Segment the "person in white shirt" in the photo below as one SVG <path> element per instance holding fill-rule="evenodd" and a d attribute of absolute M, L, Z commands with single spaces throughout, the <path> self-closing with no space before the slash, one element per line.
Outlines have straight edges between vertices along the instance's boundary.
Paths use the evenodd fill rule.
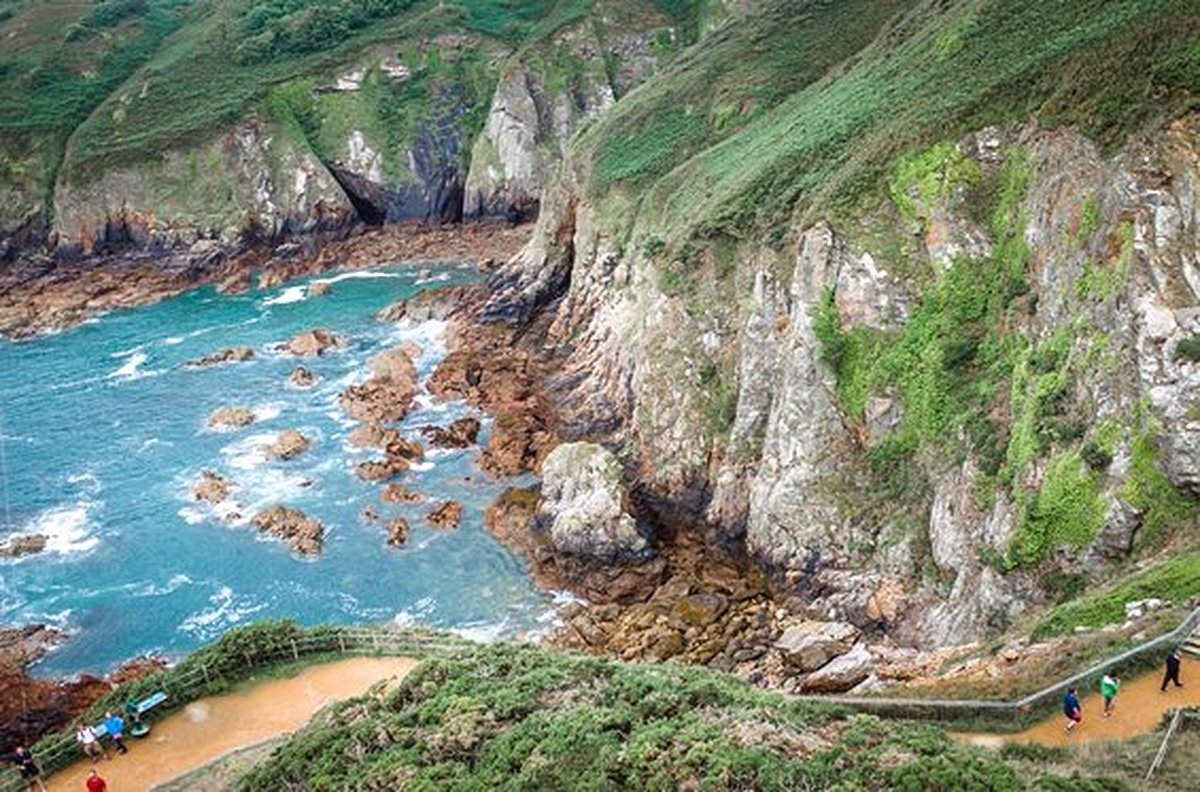
<path fill-rule="evenodd" d="M 107 761 L 109 758 L 94 730 L 85 723 L 80 722 L 77 727 L 76 739 L 84 753 L 90 757 L 92 762 L 95 763 L 102 757 Z"/>

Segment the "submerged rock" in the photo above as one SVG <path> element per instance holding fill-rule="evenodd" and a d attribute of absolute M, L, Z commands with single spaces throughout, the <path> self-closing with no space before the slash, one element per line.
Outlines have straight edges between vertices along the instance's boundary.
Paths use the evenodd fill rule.
<path fill-rule="evenodd" d="M 244 346 L 228 347 L 216 352 L 197 359 L 187 361 L 184 365 L 188 368 L 202 368 L 227 363 L 246 361 L 254 357 L 254 349 Z"/>
<path fill-rule="evenodd" d="M 282 460 L 289 460 L 303 453 L 309 448 L 310 442 L 305 436 L 295 429 L 288 429 L 281 433 L 273 443 L 263 447 L 263 452 L 269 459 Z"/>
<path fill-rule="evenodd" d="M 610 451 L 594 443 L 566 443 L 555 448 L 544 461 L 542 490 L 536 520 L 547 531 L 554 550 L 601 562 L 642 561 L 653 554 L 646 539 L 638 530 L 634 518 L 626 512 L 623 505 L 626 498 L 619 462 Z"/>
<path fill-rule="evenodd" d="M 216 505 L 225 500 L 233 490 L 229 481 L 220 475 L 210 470 L 203 470 L 200 479 L 193 487 L 192 492 L 194 499 Z"/>
<path fill-rule="evenodd" d="M 251 409 L 243 407 L 226 407 L 217 408 L 207 419 L 207 426 L 214 428 L 239 428 L 249 425 L 255 421 L 255 415 Z"/>
<path fill-rule="evenodd" d="M 393 483 L 384 488 L 381 498 L 385 503 L 407 503 L 412 504 L 424 502 L 427 498 L 424 494 L 410 490 L 405 485 L 397 483 Z"/>
<path fill-rule="evenodd" d="M 306 290 L 306 295 L 309 297 L 321 296 L 330 294 L 332 291 L 332 287 L 330 283 L 323 281 L 320 281 L 309 284 Z"/>
<path fill-rule="evenodd" d="M 345 342 L 331 331 L 325 328 L 316 328 L 298 335 L 283 345 L 284 351 L 298 357 L 318 357 L 331 348 L 339 348 L 345 346 Z"/>
<path fill-rule="evenodd" d="M 318 520 L 308 517 L 300 510 L 277 504 L 256 514 L 253 518 L 254 525 L 261 531 L 285 540 L 294 551 L 302 555 L 311 556 L 319 554 L 322 548 L 324 527 Z"/>
<path fill-rule="evenodd" d="M 435 528 L 444 529 L 452 529 L 457 528 L 461 520 L 462 508 L 459 503 L 452 501 L 447 501 L 426 515 L 426 521 Z"/>
<path fill-rule="evenodd" d="M 17 534 L 0 541 L 0 558 L 17 558 L 42 552 L 47 545 L 48 537 L 41 534 Z"/>
<path fill-rule="evenodd" d="M 310 370 L 303 366 L 298 366 L 289 376 L 288 383 L 292 388 L 302 389 L 312 387 L 316 381 L 316 375 Z"/>

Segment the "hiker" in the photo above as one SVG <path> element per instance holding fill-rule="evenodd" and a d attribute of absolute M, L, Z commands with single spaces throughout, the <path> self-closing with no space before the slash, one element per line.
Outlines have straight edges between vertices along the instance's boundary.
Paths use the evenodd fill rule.
<path fill-rule="evenodd" d="M 111 737 L 113 742 L 120 754 L 128 753 L 128 749 L 124 743 L 124 720 L 118 715 L 110 711 L 105 713 L 104 725 L 106 730 Z"/>
<path fill-rule="evenodd" d="M 1164 678 L 1161 687 L 1161 691 L 1165 692 L 1167 688 L 1168 682 L 1174 682 L 1175 687 L 1184 687 L 1179 677 L 1181 661 L 1180 653 L 1178 649 L 1173 649 L 1166 659 Z"/>
<path fill-rule="evenodd" d="M 21 776 L 26 782 L 26 789 L 32 792 L 36 786 L 43 792 L 47 792 L 47 788 L 41 776 L 41 770 L 26 746 L 18 746 L 14 753 L 8 755 L 6 759 L 18 767 Z"/>
<path fill-rule="evenodd" d="M 1113 708 L 1113 703 L 1120 686 L 1119 678 L 1115 675 L 1105 674 L 1102 678 L 1100 684 L 1100 691 L 1104 701 L 1104 717 L 1109 717 Z"/>
<path fill-rule="evenodd" d="M 89 776 L 86 780 L 85 785 L 88 792 L 107 792 L 108 787 L 104 778 L 100 776 L 95 768 L 92 768 Z"/>
<path fill-rule="evenodd" d="M 109 759 L 107 753 L 101 745 L 95 731 L 88 725 L 80 722 L 77 726 L 76 740 L 86 755 L 90 757 L 93 764 L 97 762 L 100 756 L 107 760 Z"/>
<path fill-rule="evenodd" d="M 1063 711 L 1067 719 L 1066 732 L 1070 733 L 1082 720 L 1082 714 L 1081 707 L 1076 688 L 1070 687 L 1063 699 Z"/>

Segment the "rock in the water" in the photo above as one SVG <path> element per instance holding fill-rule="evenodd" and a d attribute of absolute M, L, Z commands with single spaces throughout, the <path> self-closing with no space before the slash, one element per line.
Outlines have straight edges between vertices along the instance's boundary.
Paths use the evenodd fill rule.
<path fill-rule="evenodd" d="M 309 284 L 306 290 L 306 296 L 311 297 L 326 295 L 332 293 L 332 287 L 330 283 L 325 281 L 318 281 Z"/>
<path fill-rule="evenodd" d="M 420 431 L 426 438 L 431 446 L 443 448 L 465 448 L 475 444 L 481 425 L 480 421 L 473 417 L 465 417 L 454 421 L 448 427 L 428 426 L 422 427 Z"/>
<path fill-rule="evenodd" d="M 0 541 L 0 558 L 13 558 L 40 553 L 45 549 L 48 539 L 44 534 L 17 534 Z"/>
<path fill-rule="evenodd" d="M 274 442 L 264 447 L 263 452 L 268 459 L 289 460 L 303 453 L 309 448 L 310 442 L 305 436 L 295 429 L 288 429 L 281 433 Z"/>
<path fill-rule="evenodd" d="M 414 322 L 423 322 L 433 320 L 444 320 L 448 318 L 461 301 L 466 291 L 462 286 L 452 286 L 435 289 L 427 289 L 410 298 L 396 301 L 378 313 L 377 318 L 381 321 L 398 321 L 406 318 Z"/>
<path fill-rule="evenodd" d="M 402 460 L 369 460 L 356 465 L 356 474 L 361 480 L 371 482 L 381 482 L 386 481 L 408 470 L 408 464 Z"/>
<path fill-rule="evenodd" d="M 298 366 L 289 376 L 288 383 L 291 387 L 299 389 L 312 387 L 316 381 L 316 376 L 307 368 L 303 366 Z"/>
<path fill-rule="evenodd" d="M 408 503 L 412 504 L 425 502 L 426 498 L 424 494 L 409 490 L 405 485 L 397 483 L 386 485 L 380 498 L 386 503 Z"/>
<path fill-rule="evenodd" d="M 319 554 L 322 548 L 324 528 L 318 520 L 308 517 L 300 510 L 277 504 L 256 514 L 253 519 L 253 523 L 259 530 L 287 541 L 291 548 L 300 555 L 311 556 Z"/>
<path fill-rule="evenodd" d="M 362 384 L 349 387 L 340 397 L 341 405 L 352 418 L 368 422 L 399 421 L 406 415 L 417 392 L 418 382 L 417 370 L 407 350 L 402 347 L 383 352 L 371 360 L 372 377 Z"/>
<path fill-rule="evenodd" d="M 377 509 L 374 505 L 369 504 L 360 511 L 360 516 L 364 521 L 375 522 L 380 519 L 380 515 Z"/>
<path fill-rule="evenodd" d="M 207 421 L 207 426 L 215 428 L 241 428 L 254 422 L 255 416 L 251 409 L 243 407 L 220 407 L 211 414 Z"/>
<path fill-rule="evenodd" d="M 787 628 L 775 644 L 782 653 L 785 661 L 796 670 L 803 672 L 815 671 L 837 657 L 848 652 L 859 636 L 859 629 L 849 623 L 806 621 Z"/>
<path fill-rule="evenodd" d="M 240 362 L 254 358 L 254 352 L 252 348 L 244 346 L 225 348 L 219 351 L 185 363 L 185 367 L 194 368 L 207 367 L 225 363 Z"/>
<path fill-rule="evenodd" d="M 343 347 L 345 342 L 329 330 L 324 328 L 315 328 L 315 329 L 299 334 L 284 345 L 283 349 L 294 356 L 307 357 L 319 356 L 329 349 Z"/>
<path fill-rule="evenodd" d="M 406 542 L 409 528 L 407 520 L 402 517 L 397 517 L 389 522 L 387 527 L 388 535 L 388 545 L 397 546 L 404 544 Z"/>
<path fill-rule="evenodd" d="M 192 491 L 194 499 L 212 504 L 217 504 L 225 500 L 233 489 L 229 481 L 215 472 L 208 470 L 203 470 L 199 481 L 195 484 Z"/>
<path fill-rule="evenodd" d="M 436 508 L 425 517 L 426 521 L 435 528 L 444 529 L 452 529 L 457 528 L 461 520 L 462 508 L 459 503 L 452 501 L 447 501 Z"/>
<path fill-rule="evenodd" d="M 566 443 L 555 448 L 544 461 L 542 490 L 536 519 L 539 526 L 545 529 L 555 550 L 600 562 L 642 561 L 653 554 L 646 539 L 639 533 L 634 518 L 624 510 L 625 493 L 619 462 L 610 451 L 594 443 Z"/>
<path fill-rule="evenodd" d="M 848 652 L 833 659 L 803 679 L 802 690 L 807 693 L 840 693 L 851 689 L 866 679 L 871 673 L 874 659 L 864 644 L 858 643 Z"/>

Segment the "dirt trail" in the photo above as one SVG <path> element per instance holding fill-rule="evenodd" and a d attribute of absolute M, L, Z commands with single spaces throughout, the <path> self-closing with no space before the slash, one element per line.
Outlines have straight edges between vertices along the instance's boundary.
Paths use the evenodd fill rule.
<path fill-rule="evenodd" d="M 128 738 L 129 754 L 119 756 L 110 750 L 111 761 L 102 761 L 96 765 L 112 792 L 141 792 L 210 762 L 241 747 L 252 745 L 304 726 L 316 711 L 331 702 L 361 694 L 381 679 L 404 677 L 417 663 L 406 658 L 354 658 L 302 669 L 295 677 L 263 681 L 244 691 L 199 700 L 154 724 L 151 733 L 143 739 Z M 51 792 L 81 792 L 92 765 L 83 761 L 46 779 Z"/>
<path fill-rule="evenodd" d="M 1097 691 L 1080 691 L 1083 722 L 1070 734 L 1065 732 L 1065 717 L 1057 714 L 1021 732 L 1010 734 L 958 733 L 951 735 L 956 739 L 970 744 L 999 747 L 1005 743 L 1036 743 L 1048 746 L 1065 746 L 1081 742 L 1096 742 L 1129 739 L 1155 730 L 1161 722 L 1165 711 L 1178 706 L 1200 706 L 1200 662 L 1184 656 L 1180 676 L 1184 688 L 1169 687 L 1165 694 L 1159 689 L 1164 675 L 1161 668 L 1131 679 L 1122 679 L 1112 716 L 1103 717 L 1103 701 Z"/>

